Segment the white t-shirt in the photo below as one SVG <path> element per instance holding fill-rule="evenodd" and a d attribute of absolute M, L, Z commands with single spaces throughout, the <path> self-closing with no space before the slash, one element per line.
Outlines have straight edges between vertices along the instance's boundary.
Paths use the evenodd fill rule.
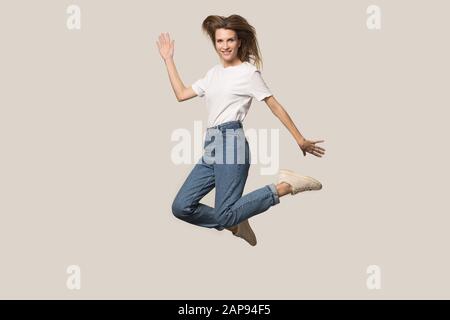
<path fill-rule="evenodd" d="M 200 97 L 206 96 L 206 104 L 208 112 L 208 121 L 207 126 L 212 127 L 228 121 L 240 120 L 243 121 L 250 107 L 253 97 L 260 101 L 272 94 L 263 79 L 259 70 L 254 65 L 249 62 L 244 62 L 235 66 L 225 67 L 221 64 L 217 64 L 208 71 L 204 77 L 198 80 L 191 86 L 194 92 Z"/>

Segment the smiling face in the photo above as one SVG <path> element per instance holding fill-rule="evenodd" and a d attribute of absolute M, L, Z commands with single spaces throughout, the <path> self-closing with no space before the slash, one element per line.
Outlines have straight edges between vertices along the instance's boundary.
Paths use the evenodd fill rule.
<path fill-rule="evenodd" d="M 234 63 L 239 60 L 237 56 L 238 52 L 238 48 L 241 46 L 241 41 L 237 38 L 237 34 L 234 30 L 226 29 L 221 28 L 216 30 L 215 35 L 215 43 L 216 51 L 218 52 L 219 56 L 225 65 L 229 65 Z"/>

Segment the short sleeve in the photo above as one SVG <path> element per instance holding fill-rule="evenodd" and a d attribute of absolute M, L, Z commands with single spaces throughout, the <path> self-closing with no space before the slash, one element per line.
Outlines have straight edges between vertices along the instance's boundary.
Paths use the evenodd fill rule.
<path fill-rule="evenodd" d="M 193 90 L 199 97 L 203 97 L 206 91 L 206 89 L 205 78 L 200 78 L 202 79 L 199 79 L 191 85 L 191 86 Z"/>
<path fill-rule="evenodd" d="M 250 95 L 260 101 L 264 100 L 264 98 L 268 97 L 273 95 L 263 79 L 260 71 L 259 70 L 255 70 L 252 74 L 249 85 Z"/>
<path fill-rule="evenodd" d="M 205 95 L 209 81 L 211 75 L 212 69 L 210 69 L 203 78 L 201 78 L 194 82 L 191 86 L 193 90 L 199 97 L 203 97 Z"/>

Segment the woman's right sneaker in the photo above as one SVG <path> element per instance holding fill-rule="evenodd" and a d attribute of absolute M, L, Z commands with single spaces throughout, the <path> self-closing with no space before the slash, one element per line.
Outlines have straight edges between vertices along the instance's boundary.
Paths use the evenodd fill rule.
<path fill-rule="evenodd" d="M 283 169 L 279 171 L 279 176 L 278 183 L 284 182 L 289 184 L 292 188 L 291 194 L 294 195 L 300 192 L 314 190 L 318 190 L 322 189 L 322 184 L 317 180 L 311 177 L 301 175 L 290 170 Z"/>
<path fill-rule="evenodd" d="M 248 242 L 251 246 L 256 246 L 257 242 L 256 236 L 255 235 L 249 223 L 248 218 L 237 225 L 237 231 L 232 234 L 243 239 Z"/>

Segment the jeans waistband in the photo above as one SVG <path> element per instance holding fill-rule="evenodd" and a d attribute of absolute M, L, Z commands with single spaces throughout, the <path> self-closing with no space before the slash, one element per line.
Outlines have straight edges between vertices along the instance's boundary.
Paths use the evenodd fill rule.
<path fill-rule="evenodd" d="M 243 125 L 241 121 L 239 120 L 234 120 L 236 121 L 231 121 L 220 124 L 216 126 L 207 128 L 208 130 L 213 129 L 221 130 L 230 129 L 234 129 L 243 128 Z"/>

